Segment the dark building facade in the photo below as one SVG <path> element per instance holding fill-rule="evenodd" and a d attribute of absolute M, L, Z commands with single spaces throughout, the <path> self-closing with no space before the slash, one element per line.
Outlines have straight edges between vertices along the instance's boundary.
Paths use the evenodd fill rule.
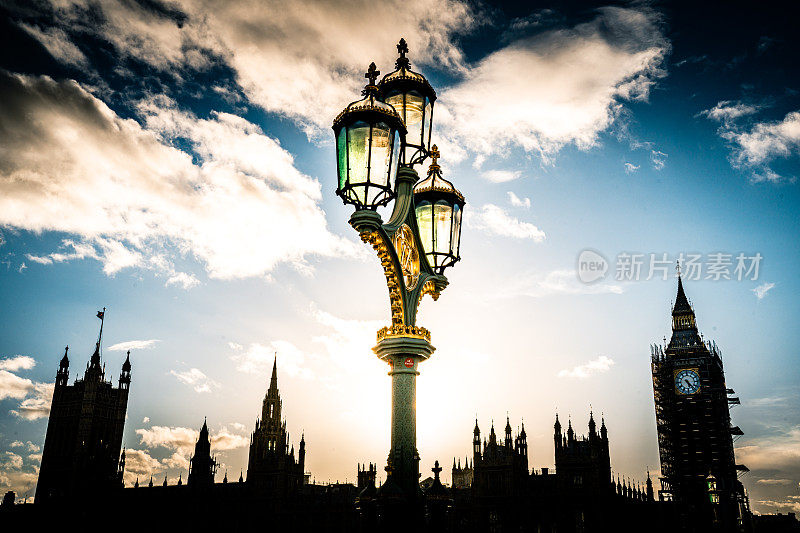
<path fill-rule="evenodd" d="M 721 354 L 715 343 L 704 341 L 698 331 L 695 313 L 687 298 L 679 275 L 677 294 L 672 314 L 672 336 L 666 347 L 655 345 L 651 347 L 651 364 L 661 466 L 661 482 L 660 497 L 681 504 L 683 527 L 700 530 L 749 531 L 749 509 L 746 493 L 737 475 L 747 467 L 735 463 L 733 436 L 743 434 L 739 428 L 731 425 L 729 405 L 740 402 L 726 385 Z"/>
<path fill-rule="evenodd" d="M 452 509 L 449 525 L 451 531 L 501 532 L 508 531 L 555 532 L 633 531 L 653 517 L 658 516 L 657 523 L 648 525 L 649 531 L 668 531 L 672 523 L 670 504 L 659 504 L 646 489 L 650 482 L 635 484 L 626 479 L 616 484 L 612 479 L 608 435 L 604 419 L 599 430 L 590 412 L 587 437 L 576 435 L 570 420 L 564 432 L 557 416 L 554 426 L 554 449 L 555 469 L 544 468 L 529 470 L 529 452 L 524 424 L 514 437 L 508 417 L 502 442 L 498 439 L 492 424 L 488 439 L 482 439 L 477 421 L 473 434 L 473 462 L 463 467 L 453 466 Z M 463 482 L 471 477 L 475 480 L 470 485 Z"/>
<path fill-rule="evenodd" d="M 103 311 L 98 313 L 101 323 L 100 335 L 82 378 L 77 379 L 72 385 L 68 385 L 69 371 L 68 346 L 60 363 L 56 378 L 35 498 L 36 503 L 88 491 L 96 492 L 119 486 L 119 470 L 121 459 L 120 454 L 131 376 L 130 351 L 123 365 L 117 388 L 105 379 L 105 369 L 101 359 L 102 325 Z"/>
<path fill-rule="evenodd" d="M 206 420 L 205 421 L 200 431 L 194 452 L 190 459 L 190 469 L 187 479 L 187 483 L 191 486 L 208 486 L 213 485 L 216 472 L 218 467 L 218 463 L 212 455 L 209 433 Z M 227 475 L 225 479 L 227 483 Z"/>
<path fill-rule="evenodd" d="M 279 393 L 277 379 L 277 360 L 275 359 L 269 386 L 262 405 L 261 418 L 256 420 L 255 428 L 251 436 L 247 474 L 247 483 L 256 489 L 286 493 L 298 490 L 304 483 L 305 446 L 304 436 L 302 435 L 296 460 L 294 447 L 290 445 L 285 422 L 281 417 L 282 400 Z"/>

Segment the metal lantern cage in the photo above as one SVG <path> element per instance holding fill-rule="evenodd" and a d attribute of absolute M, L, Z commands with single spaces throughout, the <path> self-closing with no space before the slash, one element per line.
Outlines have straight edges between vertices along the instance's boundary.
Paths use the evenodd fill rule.
<path fill-rule="evenodd" d="M 335 133 L 338 168 L 338 185 L 336 193 L 347 203 L 354 204 L 357 210 L 369 209 L 374 210 L 379 206 L 387 204 L 394 196 L 394 184 L 400 157 L 400 151 L 407 133 L 403 121 L 394 108 L 380 99 L 375 81 L 380 72 L 376 70 L 375 64 L 371 63 L 365 76 L 370 80 L 362 93 L 364 98 L 348 105 L 334 120 L 333 127 Z"/>
<path fill-rule="evenodd" d="M 456 189 L 452 183 L 442 177 L 438 159 L 440 155 L 435 144 L 430 153 L 432 160 L 427 177 L 416 185 L 414 192 L 415 213 L 421 241 L 430 266 L 438 274 L 442 274 L 444 269 L 456 263 L 460 258 L 461 219 L 465 202 L 463 195 Z"/>

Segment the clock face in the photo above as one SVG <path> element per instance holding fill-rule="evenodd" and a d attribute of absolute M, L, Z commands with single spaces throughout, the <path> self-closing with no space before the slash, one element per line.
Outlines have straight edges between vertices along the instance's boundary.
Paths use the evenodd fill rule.
<path fill-rule="evenodd" d="M 696 393 L 700 388 L 700 377 L 696 369 L 685 369 L 678 371 L 675 375 L 675 382 L 676 390 L 679 394 L 688 395 Z"/>
<path fill-rule="evenodd" d="M 420 273 L 420 269 L 419 254 L 416 248 L 413 235 L 408 225 L 404 224 L 396 231 L 393 237 L 393 243 L 395 247 L 405 281 L 406 289 L 410 291 L 416 286 Z"/>

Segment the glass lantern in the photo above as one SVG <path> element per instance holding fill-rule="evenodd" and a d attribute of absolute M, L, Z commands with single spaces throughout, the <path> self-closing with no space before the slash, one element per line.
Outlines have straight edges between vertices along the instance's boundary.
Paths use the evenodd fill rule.
<path fill-rule="evenodd" d="M 406 129 L 401 118 L 392 106 L 380 101 L 375 80 L 380 73 L 372 62 L 365 76 L 370 80 L 363 92 L 364 98 L 348 105 L 335 119 L 333 125 L 336 141 L 338 184 L 336 192 L 345 203 L 353 204 L 359 210 L 376 208 L 389 202 L 394 195 L 393 184 L 397 171 L 402 143 L 406 133 Z"/>
<path fill-rule="evenodd" d="M 407 130 L 404 148 L 400 156 L 400 164 L 410 166 L 421 163 L 429 154 L 431 138 L 433 107 L 436 97 L 435 91 L 423 75 L 410 70 L 410 63 L 406 55 L 408 48 L 405 40 L 401 39 L 397 47 L 400 56 L 396 62 L 396 70 L 386 75 L 381 81 L 379 86 L 383 101 L 393 106 L 403 120 Z"/>
<path fill-rule="evenodd" d="M 465 203 L 463 195 L 447 180 L 443 178 L 438 164 L 439 152 L 435 144 L 430 153 L 432 160 L 426 179 L 419 182 L 414 189 L 415 213 L 420 236 L 426 256 L 431 267 L 437 274 L 442 274 L 445 269 L 460 260 L 460 243 L 462 214 Z"/>

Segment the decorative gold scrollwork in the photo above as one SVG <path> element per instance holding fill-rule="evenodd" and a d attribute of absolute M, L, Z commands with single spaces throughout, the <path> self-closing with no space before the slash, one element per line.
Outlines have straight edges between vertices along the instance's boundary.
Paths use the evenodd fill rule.
<path fill-rule="evenodd" d="M 368 231 L 360 234 L 362 241 L 371 245 L 376 252 L 381 262 L 387 282 L 387 286 L 389 290 L 390 303 L 392 322 L 392 327 L 403 325 L 403 297 L 400 290 L 400 281 L 390 254 L 385 242 L 377 231 Z"/>
<path fill-rule="evenodd" d="M 391 327 L 382 327 L 377 333 L 377 341 L 379 342 L 387 338 L 396 337 L 414 337 L 423 339 L 430 342 L 430 332 L 425 328 L 416 326 L 394 325 Z"/>

